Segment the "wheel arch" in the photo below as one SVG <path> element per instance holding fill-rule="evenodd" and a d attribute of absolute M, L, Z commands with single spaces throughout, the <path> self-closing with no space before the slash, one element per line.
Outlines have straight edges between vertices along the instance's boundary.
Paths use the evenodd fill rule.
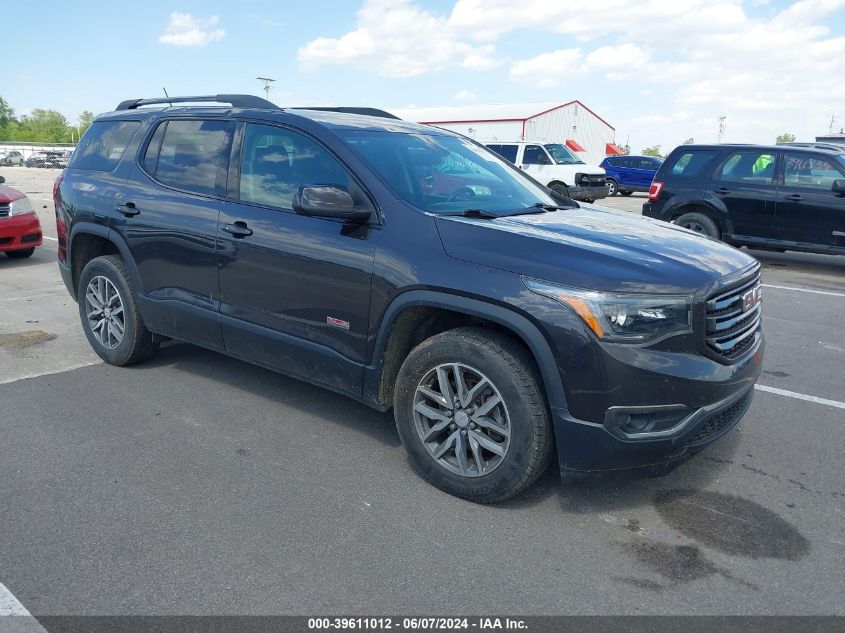
<path fill-rule="evenodd" d="M 364 399 L 377 403 L 381 409 L 391 408 L 396 375 L 402 363 L 414 346 L 434 334 L 467 324 L 487 325 L 505 332 L 523 344 L 532 357 L 541 377 L 549 405 L 553 409 L 566 410 L 566 400 L 562 382 L 550 344 L 536 325 L 529 319 L 510 308 L 478 299 L 432 290 L 411 290 L 401 294 L 393 300 L 384 313 L 371 355 L 372 363 L 365 368 L 364 387 Z"/>
<path fill-rule="evenodd" d="M 86 264 L 94 258 L 104 255 L 113 254 L 120 255 L 124 261 L 128 273 L 133 277 L 132 281 L 135 288 L 140 288 L 140 278 L 128 246 L 122 238 L 104 226 L 92 223 L 81 223 L 73 226 L 68 239 L 68 263 L 70 268 L 72 288 L 74 297 L 78 296 L 78 284 L 81 273 Z"/>
<path fill-rule="evenodd" d="M 720 208 L 715 206 L 707 201 L 697 200 L 681 201 L 669 211 L 667 220 L 673 222 L 679 217 L 687 213 L 695 212 L 703 214 L 714 221 L 722 234 L 733 232 L 733 226 L 727 211 L 724 207 Z"/>

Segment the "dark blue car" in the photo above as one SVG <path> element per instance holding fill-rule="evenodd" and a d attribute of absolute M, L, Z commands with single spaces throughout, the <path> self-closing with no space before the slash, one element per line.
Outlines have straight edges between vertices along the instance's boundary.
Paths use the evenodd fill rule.
<path fill-rule="evenodd" d="M 650 186 L 656 172 L 662 163 L 662 159 L 650 156 L 615 156 L 606 158 L 600 165 L 606 172 L 606 180 L 609 196 L 614 196 L 618 193 L 624 196 L 630 195 L 634 192 L 648 192 Z"/>

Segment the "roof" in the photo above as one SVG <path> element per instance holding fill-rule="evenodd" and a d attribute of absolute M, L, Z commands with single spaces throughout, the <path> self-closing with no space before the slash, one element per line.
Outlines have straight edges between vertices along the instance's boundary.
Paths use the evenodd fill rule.
<path fill-rule="evenodd" d="M 578 100 L 571 101 L 537 102 L 432 107 L 393 108 L 387 110 L 403 119 L 423 123 L 470 123 L 504 121 L 524 121 L 553 110 L 576 104 L 591 113 L 613 130 L 611 125 Z"/>

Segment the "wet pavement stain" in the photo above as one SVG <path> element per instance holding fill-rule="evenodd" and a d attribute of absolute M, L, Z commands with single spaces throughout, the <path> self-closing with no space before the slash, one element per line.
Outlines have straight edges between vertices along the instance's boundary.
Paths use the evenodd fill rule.
<path fill-rule="evenodd" d="M 689 545 L 671 545 L 663 543 L 647 541 L 639 541 L 625 545 L 627 552 L 648 568 L 666 578 L 676 583 L 684 583 L 721 573 L 719 568 L 704 557 L 698 547 Z"/>
<path fill-rule="evenodd" d="M 0 348 L 13 353 L 22 351 L 28 348 L 42 344 L 55 339 L 58 335 L 38 330 L 30 330 L 16 333 L 0 334 Z"/>
<path fill-rule="evenodd" d="M 650 570 L 660 575 L 675 585 L 686 583 L 712 576 L 718 575 L 758 592 L 759 587 L 718 566 L 706 558 L 698 546 L 690 545 L 674 545 L 648 540 L 640 540 L 622 545 L 626 552 Z M 653 581 L 630 577 L 621 577 L 616 580 L 654 591 L 667 588 Z"/>
<path fill-rule="evenodd" d="M 796 528 L 772 511 L 756 503 L 736 496 L 709 491 L 674 490 L 656 494 L 654 502 L 657 511 L 666 523 L 686 536 L 706 546 L 727 554 L 742 556 L 754 559 L 771 558 L 796 561 L 810 552 L 810 543 Z"/>
<path fill-rule="evenodd" d="M 612 577 L 613 580 L 631 585 L 638 588 L 656 592 L 664 590 L 665 586 L 651 580 L 633 577 Z"/>

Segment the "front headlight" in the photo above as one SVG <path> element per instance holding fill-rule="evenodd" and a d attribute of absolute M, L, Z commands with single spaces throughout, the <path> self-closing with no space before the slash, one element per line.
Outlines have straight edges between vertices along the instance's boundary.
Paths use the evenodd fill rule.
<path fill-rule="evenodd" d="M 691 332 L 691 314 L 692 298 L 687 296 L 652 295 L 607 293 L 563 286 L 529 278 L 523 278 L 525 285 L 533 291 L 556 300 L 572 309 L 600 339 L 614 341 L 639 343 L 653 340 L 674 334 Z"/>
<path fill-rule="evenodd" d="M 27 197 L 23 197 L 15 200 L 10 203 L 10 209 L 9 214 L 10 216 L 33 212 L 34 210 L 31 200 Z"/>

